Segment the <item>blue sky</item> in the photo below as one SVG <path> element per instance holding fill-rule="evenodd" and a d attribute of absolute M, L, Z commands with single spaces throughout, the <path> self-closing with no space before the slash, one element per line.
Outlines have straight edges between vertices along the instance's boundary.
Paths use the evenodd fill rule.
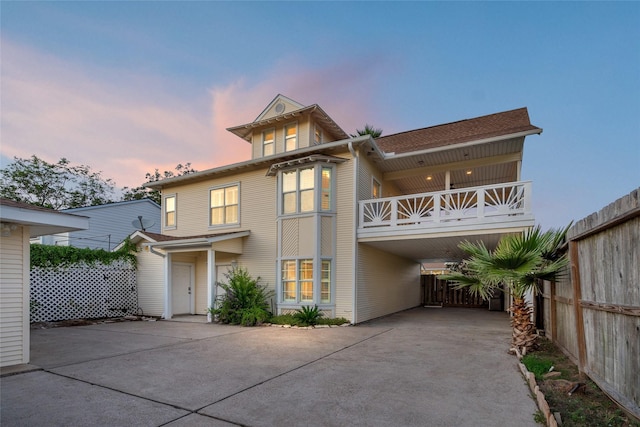
<path fill-rule="evenodd" d="M 542 135 L 527 137 L 522 178 L 534 182 L 534 211 L 543 227 L 559 227 L 596 211 L 640 186 L 640 2 L 16 2 L 0 2 L 1 79 L 1 149 L 3 167 L 13 158 L 35 154 L 52 163 L 65 156 L 73 163 L 87 164 L 120 186 L 140 186 L 147 171 L 171 169 L 178 163 L 190 162 L 198 170 L 249 159 L 249 145 L 224 129 L 252 121 L 279 92 L 304 104 L 318 103 L 349 133 L 369 122 L 389 134 L 527 106 L 533 124 L 544 129 Z"/>

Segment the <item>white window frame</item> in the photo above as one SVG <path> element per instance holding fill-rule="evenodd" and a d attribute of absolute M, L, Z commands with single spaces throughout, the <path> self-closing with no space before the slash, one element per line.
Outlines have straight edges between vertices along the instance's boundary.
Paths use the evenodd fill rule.
<path fill-rule="evenodd" d="M 334 293 L 333 284 L 333 259 L 329 258 L 323 258 L 317 259 L 305 257 L 282 259 L 280 263 L 280 304 L 287 305 L 310 305 L 327 306 L 333 304 L 333 297 Z M 302 268 L 305 262 L 311 262 L 311 270 L 306 270 L 311 272 L 311 278 L 305 279 L 302 278 Z M 311 299 L 303 299 L 302 287 L 305 282 L 311 284 Z M 323 267 L 325 263 L 329 263 L 329 273 L 327 279 L 322 279 Z M 286 273 L 285 265 L 292 265 L 294 266 L 293 271 L 295 277 L 289 277 Z M 326 282 L 329 297 L 326 301 L 322 299 L 322 287 Z M 285 284 L 293 284 L 292 292 L 285 292 Z M 293 293 L 294 297 L 287 299 L 286 294 Z"/>
<path fill-rule="evenodd" d="M 283 129 L 284 144 L 283 146 L 284 152 L 288 152 L 295 151 L 298 147 L 298 122 L 294 122 L 285 125 Z M 287 130 L 292 128 L 296 131 L 292 136 L 287 136 Z M 288 147 L 288 143 L 290 139 L 294 139 L 294 146 L 291 148 Z"/>
<path fill-rule="evenodd" d="M 208 205 L 208 214 L 209 228 L 216 228 L 237 226 L 240 224 L 241 206 L 241 189 L 240 182 L 235 182 L 208 188 L 208 195 L 209 202 Z M 220 206 L 212 206 L 212 192 L 216 191 L 219 190 L 225 190 L 224 204 Z M 213 224 L 212 210 L 215 208 L 223 208 L 224 216 L 224 222 L 219 224 Z M 237 203 L 227 205 L 226 196 L 226 189 L 237 187 Z M 236 218 L 236 222 L 228 222 L 226 209 L 232 206 L 237 206 Z"/>
<path fill-rule="evenodd" d="M 177 194 L 173 193 L 175 194 L 170 194 L 163 197 L 163 203 L 162 207 L 163 213 L 163 228 L 168 230 L 177 228 Z M 173 211 L 167 211 L 167 199 L 173 199 Z M 167 224 L 167 217 L 170 212 L 174 213 L 173 214 L 173 224 Z"/>
<path fill-rule="evenodd" d="M 274 127 L 269 129 L 265 129 L 262 133 L 262 155 L 266 157 L 266 156 L 270 156 L 276 154 L 275 142 L 276 140 L 276 131 Z M 272 133 L 272 139 L 268 140 L 266 138 L 266 134 L 270 132 Z M 268 154 L 266 148 L 268 146 L 271 148 L 272 152 Z"/>
<path fill-rule="evenodd" d="M 335 180 L 336 168 L 332 165 L 316 163 L 312 163 L 300 167 L 283 170 L 280 174 L 278 193 L 278 211 L 280 216 L 284 216 L 315 213 L 321 212 L 326 213 L 335 211 Z M 313 169 L 314 187 L 301 189 L 301 182 L 300 177 L 301 171 Z M 302 210 L 302 193 L 313 190 L 313 207 L 309 210 Z M 295 190 L 284 192 L 284 176 L 295 171 Z M 295 194 L 295 201 L 296 207 L 294 211 L 290 212 L 285 212 L 285 194 Z M 330 180 L 328 189 L 323 188 L 323 172 L 325 169 L 330 171 Z M 328 193 L 329 201 L 329 206 L 327 209 L 323 208 L 323 197 Z"/>

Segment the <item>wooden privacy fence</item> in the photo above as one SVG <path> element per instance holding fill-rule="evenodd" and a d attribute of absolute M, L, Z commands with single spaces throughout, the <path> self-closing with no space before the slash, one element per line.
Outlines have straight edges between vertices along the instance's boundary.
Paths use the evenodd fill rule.
<path fill-rule="evenodd" d="M 570 269 L 564 277 L 554 283 L 545 282 L 543 294 L 544 299 L 543 308 L 546 333 L 596 384 L 629 412 L 640 419 L 640 188 L 598 212 L 577 222 L 567 233 Z"/>

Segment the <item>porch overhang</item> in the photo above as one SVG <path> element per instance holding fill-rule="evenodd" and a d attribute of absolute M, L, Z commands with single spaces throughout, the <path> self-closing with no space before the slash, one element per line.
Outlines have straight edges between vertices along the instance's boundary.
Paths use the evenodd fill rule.
<path fill-rule="evenodd" d="M 235 239 L 239 239 L 250 235 L 250 230 L 235 232 L 211 235 L 206 236 L 179 238 L 170 240 L 147 243 L 147 245 L 153 249 L 159 249 L 168 252 L 190 251 L 197 250 L 205 250 L 210 249 L 218 243 L 224 242 L 228 242 Z M 241 249 L 239 252 L 236 249 L 235 253 L 241 253 Z"/>
<path fill-rule="evenodd" d="M 488 249 L 493 249 L 504 235 L 521 233 L 534 226 L 534 220 L 514 222 L 509 227 L 491 228 L 483 228 L 479 227 L 473 230 L 462 231 L 440 230 L 436 232 L 414 233 L 383 237 L 382 236 L 365 238 L 359 238 L 357 242 L 421 263 L 457 262 L 468 256 L 457 245 L 466 240 L 473 242 L 482 241 Z"/>

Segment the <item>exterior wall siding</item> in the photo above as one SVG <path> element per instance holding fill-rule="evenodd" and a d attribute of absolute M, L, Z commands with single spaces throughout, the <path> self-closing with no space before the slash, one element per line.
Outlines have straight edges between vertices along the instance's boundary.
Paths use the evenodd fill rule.
<path fill-rule="evenodd" d="M 361 243 L 358 250 L 359 258 L 358 262 L 357 307 L 358 322 L 361 322 L 403 310 L 415 307 L 420 304 L 420 265 L 414 261 L 398 257 Z"/>
<path fill-rule="evenodd" d="M 0 237 L 0 315 L 2 319 L 0 333 L 0 367 L 8 366 L 25 363 L 29 361 L 29 266 L 30 262 L 29 247 L 29 235 L 28 228 L 18 226 L 16 230 L 11 231 L 11 235 L 6 237 Z"/>
<path fill-rule="evenodd" d="M 354 249 L 356 244 L 355 237 L 355 209 L 354 178 L 355 158 L 337 165 L 336 176 L 337 189 L 336 202 L 337 213 L 336 218 L 336 233 L 335 278 L 336 284 L 335 307 L 336 317 L 343 317 L 354 323 L 353 303 L 354 281 Z"/>
<path fill-rule="evenodd" d="M 138 295 L 138 305 L 146 316 L 162 316 L 164 309 L 164 260 L 162 257 L 152 253 L 145 247 L 139 246 L 137 254 L 137 273 Z"/>
<path fill-rule="evenodd" d="M 238 262 L 238 266 L 246 268 L 254 278 L 261 277 L 261 283 L 275 290 L 276 248 L 277 231 L 276 226 L 276 206 L 277 190 L 275 177 L 266 177 L 266 169 L 253 171 L 165 189 L 167 193 L 177 193 L 177 228 L 170 230 L 164 230 L 165 234 L 175 236 L 188 236 L 212 234 L 219 232 L 236 232 L 248 230 L 252 233 L 244 239 L 243 253 L 234 257 Z M 209 227 L 209 191 L 211 187 L 240 183 L 240 224 L 227 227 Z M 206 283 L 206 268 L 202 274 L 196 274 L 198 283 Z"/>
<path fill-rule="evenodd" d="M 155 223 L 145 231 L 160 233 L 161 227 L 161 211 L 159 206 L 148 200 L 124 202 L 66 210 L 62 212 L 90 217 L 89 229 L 41 237 L 43 244 L 55 244 L 82 248 L 103 249 L 109 251 L 113 249 L 128 236 L 139 228 L 132 225 L 132 221 L 140 216 Z"/>

